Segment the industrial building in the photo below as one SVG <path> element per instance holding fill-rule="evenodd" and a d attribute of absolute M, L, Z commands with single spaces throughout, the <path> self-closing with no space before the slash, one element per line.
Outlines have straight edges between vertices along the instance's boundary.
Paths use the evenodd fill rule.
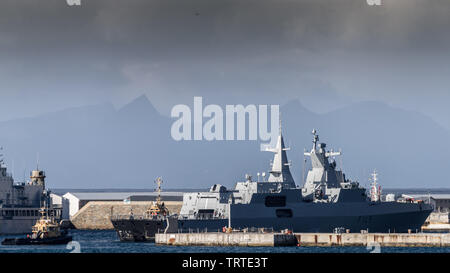
<path fill-rule="evenodd" d="M 69 211 L 70 203 L 69 205 L 69 200 L 65 198 L 61 195 L 50 193 L 50 196 L 51 202 L 53 205 L 53 206 L 62 208 L 61 217 L 63 219 L 69 219 L 70 217 Z"/>
<path fill-rule="evenodd" d="M 430 202 L 434 208 L 434 212 L 443 213 L 450 213 L 450 194 L 434 193 L 430 193 L 432 194 L 411 194 L 410 196 L 416 199 L 426 200 Z"/>
<path fill-rule="evenodd" d="M 431 203 L 433 206 L 435 211 L 438 212 L 442 212 L 446 213 L 450 212 L 450 194 L 433 194 L 430 199 Z"/>

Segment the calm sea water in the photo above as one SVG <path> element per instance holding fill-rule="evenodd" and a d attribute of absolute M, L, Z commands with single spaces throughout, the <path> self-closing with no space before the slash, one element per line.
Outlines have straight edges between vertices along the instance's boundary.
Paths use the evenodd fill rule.
<path fill-rule="evenodd" d="M 367 253 L 371 251 L 366 249 L 366 247 L 204 247 L 164 246 L 157 246 L 153 243 L 144 243 L 120 242 L 114 231 L 88 231 L 74 230 L 70 232 L 74 241 L 78 242 L 80 253 L 211 253 L 215 252 L 228 253 L 330 253 Z M 6 246 L 0 245 L 0 253 L 68 253 L 72 251 L 77 247 L 77 242 L 71 245 L 48 246 Z M 380 253 L 450 253 L 450 248 L 404 248 L 382 247 Z M 0 236 L 0 241 L 7 237 L 12 236 Z"/>

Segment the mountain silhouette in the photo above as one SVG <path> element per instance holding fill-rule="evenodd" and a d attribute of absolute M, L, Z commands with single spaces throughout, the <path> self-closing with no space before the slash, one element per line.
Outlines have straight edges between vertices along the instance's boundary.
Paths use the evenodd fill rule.
<path fill-rule="evenodd" d="M 237 180 L 243 180 L 246 173 L 252 174 L 256 179 L 256 173 L 266 171 L 270 168 L 271 153 L 260 152 L 260 141 L 176 141 L 171 138 L 170 131 L 174 119 L 160 115 L 146 96 L 140 96 L 119 110 L 108 104 L 80 107 L 46 114 L 31 118 L 18 119 L 0 123 L 0 145 L 4 147 L 5 159 L 16 180 L 20 181 L 36 166 L 37 154 L 39 158 L 39 166 L 47 172 L 48 186 L 55 188 L 154 188 L 153 179 L 162 175 L 165 188 L 206 188 L 217 182 L 231 188 Z M 342 150 L 342 159 L 336 158 L 339 167 L 343 168 L 349 178 L 360 181 L 361 185 L 368 185 L 369 174 L 375 169 L 379 172 L 380 182 L 384 187 L 446 187 L 448 162 L 447 157 L 450 152 L 449 133 L 431 119 L 419 113 L 395 108 L 379 102 L 367 102 L 357 103 L 323 114 L 313 113 L 303 106 L 299 100 L 293 100 L 281 107 L 283 130 L 286 145 L 291 147 L 287 157 L 293 162 L 291 170 L 298 185 L 302 185 L 303 151 L 311 149 L 312 143 L 311 129 L 318 130 L 320 141 L 327 143 L 327 149 Z"/>

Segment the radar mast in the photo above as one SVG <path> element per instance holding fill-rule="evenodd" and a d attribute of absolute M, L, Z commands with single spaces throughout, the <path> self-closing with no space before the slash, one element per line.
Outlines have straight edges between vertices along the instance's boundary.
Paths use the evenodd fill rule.
<path fill-rule="evenodd" d="M 381 186 L 377 184 L 378 180 L 378 174 L 376 170 L 375 169 L 371 175 L 371 180 L 370 178 L 371 182 L 372 180 L 370 193 L 371 201 L 374 202 L 381 201 Z"/>
<path fill-rule="evenodd" d="M 161 203 L 161 185 L 163 182 L 161 177 L 159 177 L 154 181 L 157 185 L 156 192 L 157 192 L 157 196 L 156 201 L 157 205 L 160 205 Z"/>
<path fill-rule="evenodd" d="M 281 118 L 279 124 L 279 134 L 276 146 L 271 148 L 266 148 L 265 152 L 266 151 L 272 152 L 275 154 L 271 165 L 272 165 L 267 182 L 280 182 L 284 183 L 286 187 L 291 188 L 296 188 L 295 183 L 290 171 L 290 167 L 291 163 L 288 161 L 286 151 L 291 149 L 285 146 L 284 141 L 281 129 Z"/>

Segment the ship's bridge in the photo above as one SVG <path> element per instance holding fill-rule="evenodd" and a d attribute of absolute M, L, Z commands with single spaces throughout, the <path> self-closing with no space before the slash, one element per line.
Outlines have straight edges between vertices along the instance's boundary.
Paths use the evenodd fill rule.
<path fill-rule="evenodd" d="M 316 130 L 313 130 L 313 146 L 310 152 L 305 152 L 304 155 L 310 157 L 312 168 L 308 173 L 305 184 L 303 188 L 302 193 L 304 200 L 330 202 L 344 201 L 351 200 L 363 201 L 366 197 L 360 193 L 366 190 L 359 187 L 359 183 L 350 181 L 345 178 L 345 174 L 340 170 L 336 170 L 336 161 L 332 160 L 330 162 L 330 158 L 341 155 L 342 152 L 326 151 L 326 143 L 319 143 L 319 137 Z"/>

